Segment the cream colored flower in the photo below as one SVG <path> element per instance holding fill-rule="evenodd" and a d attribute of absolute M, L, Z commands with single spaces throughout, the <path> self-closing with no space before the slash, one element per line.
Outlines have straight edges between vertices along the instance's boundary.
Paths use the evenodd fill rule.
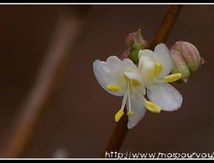
<path fill-rule="evenodd" d="M 144 116 L 145 112 L 144 106 L 151 111 L 155 112 L 159 112 L 161 110 L 158 106 L 144 98 L 145 93 L 146 93 L 144 84 L 138 68 L 130 59 L 125 59 L 121 61 L 120 59 L 115 56 L 109 56 L 106 61 L 95 60 L 93 64 L 93 68 L 95 76 L 99 84 L 109 93 L 116 96 L 123 96 L 121 108 L 119 110 L 115 115 L 115 120 L 117 123 L 124 114 L 125 105 L 126 107 L 128 118 L 128 122 L 127 126 L 129 129 L 134 127 L 142 118 Z"/>
<path fill-rule="evenodd" d="M 183 100 L 182 95 L 173 87 L 169 84 L 167 83 L 170 83 L 180 79 L 182 77 L 181 73 L 177 73 L 169 75 L 171 71 L 172 67 L 172 61 L 169 50 L 168 49 L 165 44 L 161 43 L 162 44 L 158 44 L 155 48 L 154 51 L 146 49 L 140 51 L 139 54 L 139 64 L 138 66 L 142 76 L 145 86 L 147 90 L 147 97 L 153 102 L 159 106 L 160 106 L 161 110 L 168 111 L 174 111 L 180 108 Z"/>

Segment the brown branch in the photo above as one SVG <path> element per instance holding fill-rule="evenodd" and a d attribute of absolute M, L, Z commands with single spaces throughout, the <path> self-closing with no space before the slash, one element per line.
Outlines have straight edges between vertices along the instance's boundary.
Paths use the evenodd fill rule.
<path fill-rule="evenodd" d="M 151 43 L 145 48 L 153 49 L 158 43 L 166 41 L 172 29 L 177 17 L 179 14 L 182 8 L 182 6 L 180 5 L 172 5 L 174 6 L 169 6 L 169 7 L 166 12 L 164 18 L 153 39 Z M 121 147 L 124 140 L 127 134 L 128 130 L 126 126 L 127 126 L 128 119 L 127 116 L 124 116 L 117 124 L 114 130 L 113 131 L 108 143 L 105 149 L 104 154 L 104 158 L 106 152 L 113 152 L 118 151 Z"/>
<path fill-rule="evenodd" d="M 113 131 L 108 143 L 104 152 L 104 157 L 107 151 L 108 152 L 112 152 L 119 151 L 120 147 L 121 147 L 124 140 L 126 136 L 128 131 L 127 127 L 128 117 L 124 115 L 117 124 Z"/>
<path fill-rule="evenodd" d="M 12 135 L 9 138 L 8 144 L 4 147 L 4 151 L 0 155 L 2 157 L 19 157 L 25 149 L 28 143 L 32 138 L 33 132 L 34 134 L 36 124 L 40 119 L 41 114 L 46 110 L 50 101 L 56 94 L 61 82 L 63 78 L 63 75 L 67 68 L 69 64 L 70 54 L 71 47 L 73 47 L 79 35 L 82 28 L 82 20 L 78 18 L 72 16 L 66 15 L 61 15 L 56 26 L 55 32 L 52 40 L 46 57 L 40 71 L 38 75 L 34 86 L 30 93 L 28 98 L 22 107 L 22 111 L 18 118 L 15 122 Z"/>
<path fill-rule="evenodd" d="M 178 16 L 182 8 L 182 5 L 171 5 L 173 6 L 169 6 L 161 23 L 160 26 L 156 32 L 153 39 L 147 48 L 152 49 L 158 44 L 162 42 L 166 42 L 167 39 L 172 30 Z"/>

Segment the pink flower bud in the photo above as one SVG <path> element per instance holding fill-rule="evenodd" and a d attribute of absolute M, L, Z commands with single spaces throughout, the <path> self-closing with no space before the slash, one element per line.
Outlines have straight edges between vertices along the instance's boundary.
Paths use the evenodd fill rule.
<path fill-rule="evenodd" d="M 186 79 L 190 76 L 190 72 L 188 67 L 183 57 L 181 56 L 179 52 L 173 49 L 170 50 L 173 62 L 172 74 L 173 73 L 180 73 L 182 74 L 182 78 L 185 79 Z"/>
<path fill-rule="evenodd" d="M 130 53 L 130 49 L 129 48 L 125 50 L 122 55 L 121 59 L 123 59 L 128 58 Z"/>
<path fill-rule="evenodd" d="M 170 51 L 171 51 L 172 61 L 173 59 L 174 66 L 172 70 L 173 71 L 182 73 L 182 75 L 183 79 L 187 79 L 192 73 L 198 69 L 200 65 L 204 63 L 204 59 L 200 56 L 199 52 L 196 47 L 192 44 L 188 42 L 182 41 L 177 41 L 173 46 Z"/>
<path fill-rule="evenodd" d="M 123 58 L 126 57 L 130 58 L 134 63 L 138 63 L 139 59 L 138 58 L 138 54 L 140 50 L 144 49 L 145 46 L 147 46 L 147 42 L 143 39 L 141 29 L 137 29 L 139 30 L 136 32 L 131 33 L 127 36 L 126 41 L 127 46 L 128 44 L 128 48 L 123 54 Z"/>
<path fill-rule="evenodd" d="M 132 48 L 132 46 L 136 46 L 135 45 L 144 47 L 147 46 L 147 42 L 143 39 L 142 34 L 142 33 L 141 29 L 138 29 L 137 32 L 133 32 L 128 35 L 126 39 L 126 42 L 129 47 Z"/>

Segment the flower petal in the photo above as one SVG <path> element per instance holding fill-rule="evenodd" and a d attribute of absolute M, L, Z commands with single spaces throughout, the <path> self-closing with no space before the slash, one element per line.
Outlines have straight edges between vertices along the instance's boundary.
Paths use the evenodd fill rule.
<path fill-rule="evenodd" d="M 120 74 L 117 73 L 112 71 L 110 65 L 109 67 L 108 63 L 99 60 L 95 60 L 93 64 L 93 70 L 96 78 L 98 82 L 102 87 L 104 89 L 109 93 L 116 96 L 123 96 L 124 94 L 124 89 L 125 83 L 124 83 L 120 80 L 118 78 Z M 121 90 L 115 92 L 113 91 L 109 91 L 107 88 L 108 84 L 120 86 Z"/>
<path fill-rule="evenodd" d="M 132 72 L 124 72 L 124 75 L 129 79 L 136 81 L 140 84 L 142 83 L 142 79 L 140 75 L 138 73 Z"/>
<path fill-rule="evenodd" d="M 106 62 L 111 70 L 115 72 L 117 72 L 121 70 L 122 61 L 116 56 L 109 56 L 106 61 Z"/>
<path fill-rule="evenodd" d="M 154 77 L 154 68 L 155 64 L 153 60 L 150 59 L 153 59 L 146 56 L 142 56 L 140 59 L 139 64 L 139 70 L 141 73 L 141 75 L 146 86 L 150 85 L 153 81 Z"/>
<path fill-rule="evenodd" d="M 137 68 L 136 66 L 131 59 L 127 58 L 125 58 L 122 62 L 122 63 L 125 67 L 134 68 L 134 69 Z"/>
<path fill-rule="evenodd" d="M 127 58 L 123 60 L 122 63 L 124 72 L 132 72 L 140 75 L 139 72 L 138 68 L 133 62 L 133 61 Z"/>
<path fill-rule="evenodd" d="M 160 74 L 159 77 L 161 78 L 167 75 L 171 72 L 172 66 L 172 60 L 169 49 L 168 49 L 166 45 L 162 43 L 159 44 L 155 47 L 154 52 L 158 57 L 159 58 L 161 63 L 163 66 L 163 70 Z"/>
<path fill-rule="evenodd" d="M 124 59 L 122 62 L 123 64 L 124 74 L 123 72 L 124 76 L 125 76 L 130 79 L 136 81 L 141 85 L 143 86 L 144 85 L 143 82 L 142 76 L 140 74 L 139 70 L 135 64 L 134 64 L 132 60 L 128 59 Z"/>
<path fill-rule="evenodd" d="M 133 114 L 133 115 L 128 117 L 128 122 L 127 126 L 129 130 L 130 129 L 136 126 L 138 122 L 142 119 L 146 111 L 144 108 L 144 102 L 143 98 L 139 95 L 135 93 L 132 93 L 131 96 L 131 107 Z"/>
<path fill-rule="evenodd" d="M 145 57 L 153 57 L 154 56 L 154 52 L 153 51 L 148 49 L 143 49 L 145 50 L 140 50 L 138 54 L 138 57 L 139 59 L 144 56 Z"/>
<path fill-rule="evenodd" d="M 134 80 L 138 80 L 138 75 L 136 73 L 130 72 L 124 72 L 124 75 L 128 78 Z"/>
<path fill-rule="evenodd" d="M 162 84 L 155 84 L 147 90 L 147 95 L 150 100 L 161 107 L 161 110 L 168 111 L 175 111 L 180 108 L 183 100 L 182 95 L 173 87 L 169 84 L 168 83 L 166 84 L 160 83 Z"/>

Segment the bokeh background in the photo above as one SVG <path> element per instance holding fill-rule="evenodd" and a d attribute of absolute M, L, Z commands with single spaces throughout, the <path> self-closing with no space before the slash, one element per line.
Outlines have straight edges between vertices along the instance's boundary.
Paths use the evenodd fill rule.
<path fill-rule="evenodd" d="M 107 94 L 96 82 L 92 69 L 92 63 L 97 58 L 104 60 L 110 55 L 116 55 L 120 57 L 126 48 L 125 39 L 128 34 L 142 28 L 144 38 L 148 40 L 152 38 L 162 19 L 167 6 L 163 5 L 130 5 L 65 6 L 43 6 L 39 5 L 31 6 L 2 6 L 0 8 L 0 126 L 0 151 L 4 150 L 14 127 L 15 121 L 22 111 L 22 105 L 27 99 L 29 94 L 34 86 L 37 75 L 40 71 L 44 59 L 48 52 L 59 16 L 65 14 L 86 20 L 81 31 L 77 43 L 71 46 L 69 63 L 64 74 L 58 90 L 40 118 L 34 133 L 20 157 L 102 157 L 102 153 L 115 126 L 114 115 L 121 103 L 121 99 Z M 173 113 L 163 112 L 159 115 L 148 112 L 137 126 L 129 131 L 120 152 L 191 152 L 214 152 L 214 73 L 213 35 L 214 23 L 214 6 L 200 5 L 185 5 L 182 10 L 166 44 L 170 47 L 176 40 L 186 40 L 197 46 L 206 63 L 200 68 L 186 84 L 175 84 L 184 97 L 184 101 L 181 109 Z"/>

